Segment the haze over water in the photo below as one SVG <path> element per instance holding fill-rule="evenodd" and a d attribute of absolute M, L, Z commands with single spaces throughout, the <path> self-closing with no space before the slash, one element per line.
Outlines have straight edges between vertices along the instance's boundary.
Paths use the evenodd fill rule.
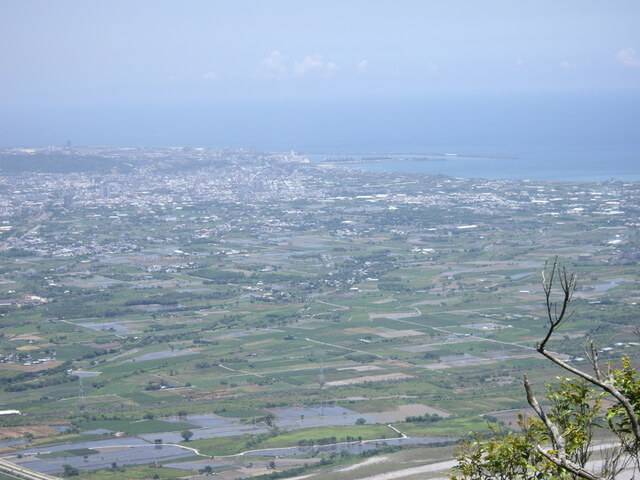
<path fill-rule="evenodd" d="M 463 158 L 447 157 L 444 161 L 422 162 L 386 162 L 353 165 L 358 168 L 440 174 L 467 177 L 591 181 L 615 179 L 640 180 L 640 99 L 621 94 L 557 94 L 486 95 L 478 97 L 463 95 L 426 98 L 348 99 L 336 101 L 237 102 L 171 107 L 79 108 L 63 111 L 52 109 L 41 111 L 21 110 L 0 125 L 5 139 L 11 139 L 13 145 L 60 145 L 68 139 L 77 145 L 107 144 L 116 145 L 156 145 L 249 148 L 284 151 L 294 150 L 307 154 L 396 153 L 448 153 L 505 156 L 518 158 Z M 320 160 L 323 155 L 311 155 L 312 160 Z M 28 128 L 35 121 L 41 128 Z"/>
<path fill-rule="evenodd" d="M 385 168 L 475 177 L 568 180 L 640 179 L 640 2 L 625 0 L 586 0 L 515 2 L 505 0 L 444 2 L 370 0 L 298 2 L 284 0 L 228 2 L 195 0 L 190 2 L 143 0 L 100 2 L 31 0 L 23 2 L 0 2 L 0 15 L 5 21 L 0 33 L 0 146 L 73 144 L 78 145 L 163 145 L 249 148 L 308 152 L 448 152 L 519 157 L 509 162 L 488 160 L 377 164 L 367 168 Z"/>

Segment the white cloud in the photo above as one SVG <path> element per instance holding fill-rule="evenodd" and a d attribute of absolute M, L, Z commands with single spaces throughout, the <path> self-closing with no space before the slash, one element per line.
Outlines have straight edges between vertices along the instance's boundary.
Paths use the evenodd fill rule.
<path fill-rule="evenodd" d="M 329 61 L 325 61 L 322 54 L 308 55 L 299 61 L 293 61 L 279 51 L 275 50 L 261 62 L 261 68 L 266 75 L 272 78 L 287 78 L 300 77 L 310 75 L 320 75 L 326 77 L 332 77 L 339 68 L 335 62 Z"/>
<path fill-rule="evenodd" d="M 618 51 L 615 55 L 615 60 L 622 65 L 628 67 L 640 67 L 640 59 L 633 48 L 625 48 Z"/>
<path fill-rule="evenodd" d="M 518 69 L 523 67 L 525 63 L 521 58 L 517 58 L 519 59 L 516 59 L 515 64 L 516 68 L 518 68 Z"/>
<path fill-rule="evenodd" d="M 274 78 L 287 78 L 288 74 L 287 66 L 286 65 L 288 61 L 287 57 L 277 50 L 273 50 L 261 63 L 261 65 L 268 76 Z"/>
<path fill-rule="evenodd" d="M 334 75 L 338 68 L 337 64 L 331 61 L 325 62 L 322 55 L 317 54 L 312 56 L 307 56 L 301 61 L 294 64 L 292 72 L 293 72 L 293 76 L 300 76 L 315 72 L 320 74 L 325 77 L 329 77 Z"/>
<path fill-rule="evenodd" d="M 576 66 L 576 64 L 566 60 L 561 62 L 560 63 L 560 67 L 564 69 L 567 69 L 572 68 Z"/>
<path fill-rule="evenodd" d="M 323 69 L 324 63 L 321 55 L 314 55 L 312 56 L 306 56 L 301 62 L 296 62 L 293 68 L 293 76 L 300 76 L 313 71 L 318 71 Z"/>
<path fill-rule="evenodd" d="M 211 71 L 203 74 L 202 77 L 203 79 L 213 81 L 217 80 L 220 78 L 218 74 L 215 72 Z"/>
<path fill-rule="evenodd" d="M 430 61 L 428 64 L 428 71 L 433 74 L 435 74 L 439 73 L 440 70 L 438 65 L 435 63 Z"/>
<path fill-rule="evenodd" d="M 325 65 L 324 72 L 323 76 L 324 75 L 325 77 L 329 77 L 333 76 L 338 69 L 339 68 L 337 64 L 333 62 L 327 62 Z"/>
<path fill-rule="evenodd" d="M 363 74 L 367 72 L 368 66 L 368 60 L 364 59 L 357 63 L 356 67 L 359 74 Z"/>

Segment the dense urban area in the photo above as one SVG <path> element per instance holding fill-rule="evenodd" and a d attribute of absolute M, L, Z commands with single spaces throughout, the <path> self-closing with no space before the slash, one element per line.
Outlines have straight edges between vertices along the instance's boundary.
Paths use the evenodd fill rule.
<path fill-rule="evenodd" d="M 369 171 L 341 166 L 337 161 L 310 161 L 304 154 L 194 148 L 67 147 L 3 149 L 0 159 L 0 468 L 20 468 L 28 478 L 74 477 L 93 480 L 127 478 L 306 478 L 324 480 L 443 478 L 459 440 L 497 425 L 516 429 L 518 416 L 527 406 L 521 379 L 525 372 L 540 395 L 560 372 L 537 354 L 534 347 L 547 329 L 540 273 L 556 255 L 578 278 L 573 317 L 550 345 L 565 360 L 576 366 L 585 365 L 584 340 L 594 338 L 603 362 L 639 357 L 638 319 L 640 295 L 640 182 L 613 181 L 585 183 L 474 179 Z"/>

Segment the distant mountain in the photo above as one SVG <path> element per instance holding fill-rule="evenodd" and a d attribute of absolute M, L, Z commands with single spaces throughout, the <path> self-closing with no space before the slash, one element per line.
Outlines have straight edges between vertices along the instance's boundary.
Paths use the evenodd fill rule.
<path fill-rule="evenodd" d="M 0 154 L 0 172 L 5 173 L 37 172 L 48 173 L 60 173 L 83 172 L 95 171 L 96 172 L 105 172 L 110 171 L 115 168 L 124 173 L 128 172 L 132 169 L 130 164 L 125 163 L 121 160 L 95 156 L 72 154 L 65 154 L 58 152 L 53 153 L 17 154 Z"/>

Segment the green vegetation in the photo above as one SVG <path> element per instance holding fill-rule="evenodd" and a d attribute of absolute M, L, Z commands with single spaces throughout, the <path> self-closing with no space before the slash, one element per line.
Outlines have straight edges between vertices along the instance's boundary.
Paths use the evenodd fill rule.
<path fill-rule="evenodd" d="M 568 309 L 576 289 L 577 277 L 558 265 L 556 260 L 549 271 L 545 267 L 543 288 L 547 305 L 548 329 L 543 339 L 537 344 L 536 349 L 543 356 L 577 378 L 563 378 L 557 386 L 549 385 L 545 398 L 549 406 L 546 411 L 542 408 L 527 377 L 524 382 L 528 402 L 536 415 L 528 417 L 520 416 L 518 422 L 522 434 L 495 428 L 489 440 L 469 441 L 456 453 L 458 474 L 451 475 L 452 480 L 529 479 L 563 479 L 612 480 L 640 468 L 640 379 L 629 358 L 623 358 L 621 368 L 615 368 L 610 364 L 603 369 L 600 364 L 598 350 L 591 341 L 589 358 L 593 373 L 567 364 L 557 353 L 547 350 L 547 344 L 571 314 Z M 595 442 L 598 429 L 607 431 L 616 442 L 601 445 Z M 554 283 L 559 284 L 560 302 L 555 301 Z M 606 399 L 609 406 L 605 408 L 603 403 Z M 595 459 L 597 452 L 602 458 Z"/>
<path fill-rule="evenodd" d="M 116 432 L 121 432 L 134 435 L 147 433 L 168 432 L 181 430 L 187 428 L 192 428 L 193 425 L 183 422 L 167 422 L 159 420 L 140 420 L 136 421 L 122 420 L 97 420 L 81 422 L 77 428 L 83 431 L 88 431 L 100 429 L 110 430 Z"/>
<path fill-rule="evenodd" d="M 66 477 L 71 477 L 78 476 L 80 471 L 76 468 L 68 464 L 64 464 L 63 467 L 63 475 Z"/>
<path fill-rule="evenodd" d="M 638 270 L 640 186 L 633 182 L 561 183 L 471 180 L 323 168 L 285 158 L 288 154 L 149 149 L 146 153 L 106 154 L 108 169 L 88 172 L 69 163 L 75 173 L 27 173 L 39 169 L 38 159 L 15 174 L 5 171 L 0 177 L 0 196 L 5 199 L 0 238 L 0 403 L 22 414 L 1 416 L 0 427 L 40 447 L 68 445 L 61 457 L 82 456 L 77 443 L 90 440 L 116 444 L 118 431 L 148 444 L 144 459 L 179 442 L 206 455 L 230 455 L 253 449 L 292 447 L 398 437 L 391 425 L 409 437 L 465 438 L 472 432 L 519 431 L 518 415 L 528 404 L 521 388 L 524 373 L 532 385 L 552 384 L 564 369 L 541 358 L 534 347 L 546 332 L 546 311 L 539 273 L 551 252 L 558 252 L 579 278 L 571 317 L 546 345 L 576 368 L 589 364 L 582 345 L 593 336 L 602 365 L 629 357 L 632 367 L 638 363 L 637 313 L 640 279 Z M 118 462 L 117 471 L 80 472 L 83 478 L 174 478 L 180 470 L 126 466 Z M 6 456 L 25 450 L 25 445 L 10 445 Z M 176 447 L 176 461 L 194 452 Z M 125 158 L 131 173 L 120 169 Z"/>
<path fill-rule="evenodd" d="M 50 453 L 38 454 L 38 458 L 42 459 L 46 459 L 65 458 L 75 456 L 81 456 L 90 455 L 98 453 L 97 451 L 91 449 L 85 448 L 81 448 L 79 449 L 73 449 L 61 451 L 51 452 Z"/>
<path fill-rule="evenodd" d="M 156 480 L 160 479 L 173 480 L 193 473 L 191 471 L 173 468 L 158 468 L 151 466 L 126 466 L 128 467 L 109 468 L 88 472 L 82 471 L 82 480 L 121 480 L 125 478 L 128 480 Z"/>

